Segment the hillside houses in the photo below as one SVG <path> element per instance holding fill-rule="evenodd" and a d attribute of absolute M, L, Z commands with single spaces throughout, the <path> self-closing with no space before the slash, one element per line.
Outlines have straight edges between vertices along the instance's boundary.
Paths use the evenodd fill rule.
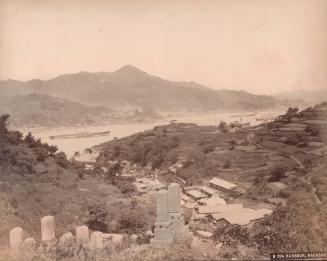
<path fill-rule="evenodd" d="M 209 181 L 209 187 L 217 190 L 222 192 L 226 194 L 226 196 L 233 197 L 237 197 L 243 194 L 244 192 L 244 190 L 236 185 L 228 181 L 223 180 L 218 178 L 214 178 Z"/>
<path fill-rule="evenodd" d="M 199 200 L 207 197 L 207 195 L 198 190 L 192 189 L 194 190 L 190 190 L 186 191 L 186 194 L 196 200 Z"/>
<path fill-rule="evenodd" d="M 248 208 L 238 207 L 240 208 L 234 208 L 233 210 L 229 210 L 217 213 L 210 214 L 212 215 L 210 216 L 214 219 L 214 223 L 217 225 L 228 224 L 236 224 L 242 226 L 250 225 L 253 221 L 258 220 L 264 218 L 265 215 L 268 215 L 272 213 L 272 210 L 266 209 L 260 209 L 256 210 Z"/>
<path fill-rule="evenodd" d="M 193 220 L 195 222 L 209 222 L 214 225 L 231 224 L 236 224 L 244 226 L 252 224 L 253 221 L 263 218 L 266 214 L 271 214 L 272 210 L 263 208 L 261 209 L 254 209 L 245 207 L 240 203 L 235 203 L 235 199 L 244 193 L 244 190 L 237 185 L 228 181 L 218 178 L 213 178 L 206 183 L 208 185 L 184 187 L 184 193 L 182 197 L 182 204 L 185 207 L 194 209 Z M 231 200 L 232 199 L 234 203 L 230 204 L 227 201 Z"/>

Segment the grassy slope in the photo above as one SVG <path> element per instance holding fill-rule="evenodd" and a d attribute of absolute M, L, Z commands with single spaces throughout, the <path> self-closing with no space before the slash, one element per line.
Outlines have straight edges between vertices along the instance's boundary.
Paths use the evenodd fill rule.
<path fill-rule="evenodd" d="M 83 166 L 67 161 L 62 153 L 55 154 L 53 149 L 31 138 L 23 139 L 18 132 L 8 132 L 4 125 L 0 124 L 0 218 L 1 222 L 0 229 L 0 245 L 2 249 L 8 246 L 9 234 L 10 229 L 17 226 L 23 227 L 26 232 L 25 236 L 32 236 L 40 240 L 40 217 L 47 215 L 54 215 L 56 222 L 56 232 L 58 236 L 69 231 L 74 231 L 75 226 L 90 222 L 92 228 L 106 232 L 115 232 L 128 231 L 132 232 L 134 224 L 139 221 L 138 216 L 146 221 L 148 215 L 145 210 L 146 206 L 141 206 L 136 209 L 131 209 L 130 197 L 121 193 L 117 187 L 106 183 L 101 175 L 97 175 L 91 171 L 86 172 Z M 150 227 L 142 227 L 147 224 L 142 223 L 141 228 L 145 230 Z"/>

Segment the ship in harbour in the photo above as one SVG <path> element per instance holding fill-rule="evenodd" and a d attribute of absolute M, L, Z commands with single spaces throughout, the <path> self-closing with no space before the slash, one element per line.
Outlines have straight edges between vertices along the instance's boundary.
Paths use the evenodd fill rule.
<path fill-rule="evenodd" d="M 75 133 L 71 134 L 67 134 L 57 135 L 49 136 L 50 139 L 66 139 L 83 138 L 93 137 L 104 136 L 108 136 L 110 135 L 110 131 L 102 131 L 100 132 L 91 132 L 93 133 L 87 132 Z"/>

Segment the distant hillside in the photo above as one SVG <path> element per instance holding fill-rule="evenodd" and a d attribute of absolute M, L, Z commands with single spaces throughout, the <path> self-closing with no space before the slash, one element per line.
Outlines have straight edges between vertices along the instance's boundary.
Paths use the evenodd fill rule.
<path fill-rule="evenodd" d="M 315 91 L 305 90 L 297 90 L 289 92 L 280 93 L 275 95 L 275 98 L 285 100 L 287 100 L 292 103 L 292 102 L 296 102 L 297 104 L 304 105 L 310 105 L 322 102 L 327 101 L 327 89 L 322 89 L 320 90 Z"/>
<path fill-rule="evenodd" d="M 75 74 L 62 75 L 47 81 L 33 80 L 26 82 L 22 82 L 10 80 L 4 81 L 0 81 L 0 90 L 3 95 L 9 96 L 36 93 L 66 98 L 78 102 L 90 105 L 103 106 L 110 108 L 121 110 L 125 110 L 147 108 L 159 111 L 206 111 L 220 109 L 264 109 L 278 106 L 279 102 L 274 98 L 262 95 L 254 95 L 243 91 L 221 90 L 217 91 L 192 82 L 176 82 L 164 80 L 146 73 L 132 66 L 127 65 L 114 72 L 104 72 L 94 73 L 82 72 Z"/>
<path fill-rule="evenodd" d="M 11 121 L 12 125 L 20 127 L 51 126 L 67 126 L 77 124 L 88 124 L 102 121 L 109 117 L 112 111 L 110 109 L 103 107 L 92 107 L 84 105 L 61 98 L 57 98 L 46 95 L 36 94 L 31 94 L 23 96 L 3 97 L 0 96 L 0 114 L 7 113 L 11 115 Z"/>

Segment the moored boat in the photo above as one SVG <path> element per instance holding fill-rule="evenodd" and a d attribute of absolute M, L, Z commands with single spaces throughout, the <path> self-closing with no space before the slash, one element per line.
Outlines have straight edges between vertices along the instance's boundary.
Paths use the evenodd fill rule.
<path fill-rule="evenodd" d="M 78 133 L 70 134 L 65 134 L 59 135 L 49 136 L 50 139 L 65 139 L 82 138 L 94 137 L 101 136 L 108 136 L 110 135 L 110 131 L 103 131 L 101 132 L 95 132 L 91 133 L 87 132 Z"/>

